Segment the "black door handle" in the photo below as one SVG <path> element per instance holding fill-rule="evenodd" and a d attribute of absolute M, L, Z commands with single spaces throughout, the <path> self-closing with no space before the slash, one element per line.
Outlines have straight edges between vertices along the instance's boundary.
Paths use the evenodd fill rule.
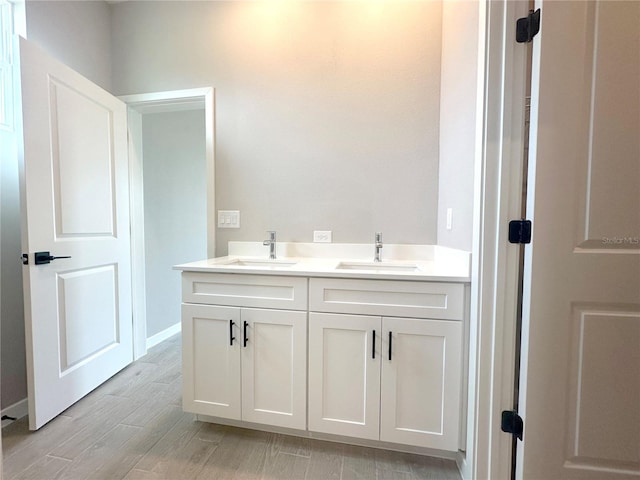
<path fill-rule="evenodd" d="M 388 353 L 389 359 L 390 362 L 392 358 L 392 331 L 389 331 L 389 351 Z"/>
<path fill-rule="evenodd" d="M 233 320 L 230 320 L 229 323 L 230 345 L 233 346 L 233 342 L 235 339 L 235 337 L 233 335 L 233 327 L 234 323 Z"/>
<path fill-rule="evenodd" d="M 53 260 L 60 259 L 71 258 L 71 256 L 54 256 L 50 255 L 50 252 L 46 251 L 44 252 L 35 252 L 35 264 L 37 265 L 48 264 Z"/>
<path fill-rule="evenodd" d="M 247 321 L 244 321 L 243 328 L 243 346 L 246 347 L 247 345 L 248 340 L 247 333 L 247 328 L 249 324 Z"/>

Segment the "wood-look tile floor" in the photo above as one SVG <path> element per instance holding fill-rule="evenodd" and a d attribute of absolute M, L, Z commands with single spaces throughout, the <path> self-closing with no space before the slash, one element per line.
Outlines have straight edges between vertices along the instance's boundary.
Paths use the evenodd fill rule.
<path fill-rule="evenodd" d="M 407 480 L 428 479 L 459 480 L 460 476 L 453 461 L 242 429 L 199 422 L 191 415 L 181 410 L 181 361 L 180 338 L 178 334 L 150 350 L 148 354 L 131 365 L 36 432 L 29 432 L 26 417 L 3 428 L 4 480 L 23 479 L 126 479 L 214 479 L 299 480 L 398 479 Z"/>

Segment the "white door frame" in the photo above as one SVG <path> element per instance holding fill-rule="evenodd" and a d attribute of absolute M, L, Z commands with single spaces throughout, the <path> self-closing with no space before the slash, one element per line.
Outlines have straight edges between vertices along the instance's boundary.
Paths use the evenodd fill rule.
<path fill-rule="evenodd" d="M 526 46 L 515 42 L 515 20 L 528 14 L 529 1 L 492 0 L 480 3 L 478 120 L 477 125 L 473 246 L 469 357 L 469 380 L 466 452 L 458 456 L 458 463 L 464 479 L 510 478 L 512 437 L 500 430 L 501 411 L 513 409 L 515 362 L 515 332 L 518 296 L 519 246 L 508 244 L 508 221 L 521 217 L 523 157 L 525 143 L 524 126 L 526 67 Z"/>
<path fill-rule="evenodd" d="M 169 112 L 205 108 L 205 151 L 207 174 L 207 257 L 215 257 L 215 236 L 216 230 L 215 217 L 215 91 L 213 87 L 199 88 L 119 96 L 128 105 L 129 135 L 129 149 L 131 232 L 133 324 L 134 328 L 134 360 L 144 356 L 147 351 L 145 272 L 143 181 L 142 131 L 142 114 L 147 113 Z"/>

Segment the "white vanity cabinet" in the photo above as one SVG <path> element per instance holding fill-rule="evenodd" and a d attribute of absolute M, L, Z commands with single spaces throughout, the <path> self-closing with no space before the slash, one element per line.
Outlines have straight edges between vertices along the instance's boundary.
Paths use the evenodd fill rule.
<path fill-rule="evenodd" d="M 183 334 L 183 409 L 194 413 L 230 419 L 297 429 L 306 429 L 307 278 L 293 277 L 183 272 L 182 330 Z"/>
<path fill-rule="evenodd" d="M 466 301 L 464 282 L 393 278 L 359 272 L 343 275 L 319 267 L 276 272 L 277 262 L 267 273 L 236 271 L 230 266 L 186 265 L 182 273 L 183 393 L 183 410 L 236 425 L 281 427 L 305 436 L 338 435 L 341 442 L 356 437 L 380 446 L 399 445 L 457 452 L 461 413 L 462 343 Z"/>
<path fill-rule="evenodd" d="M 321 432 L 452 451 L 458 449 L 462 348 L 462 322 L 464 311 L 464 284 L 341 279 L 310 279 L 309 348 L 309 430 Z M 389 314 L 411 315 L 403 318 Z"/>

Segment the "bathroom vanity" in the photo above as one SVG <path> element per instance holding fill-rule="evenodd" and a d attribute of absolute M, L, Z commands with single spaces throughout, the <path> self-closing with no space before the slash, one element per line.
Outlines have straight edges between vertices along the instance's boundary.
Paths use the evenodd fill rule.
<path fill-rule="evenodd" d="M 182 271 L 183 409 L 197 414 L 203 420 L 309 436 L 400 449 L 451 452 L 458 451 L 462 414 L 464 340 L 468 309 L 469 253 L 433 246 L 386 246 L 383 262 L 369 262 L 370 245 L 279 244 L 278 258 L 269 260 L 261 245 L 232 241 L 229 256 L 176 266 Z"/>

